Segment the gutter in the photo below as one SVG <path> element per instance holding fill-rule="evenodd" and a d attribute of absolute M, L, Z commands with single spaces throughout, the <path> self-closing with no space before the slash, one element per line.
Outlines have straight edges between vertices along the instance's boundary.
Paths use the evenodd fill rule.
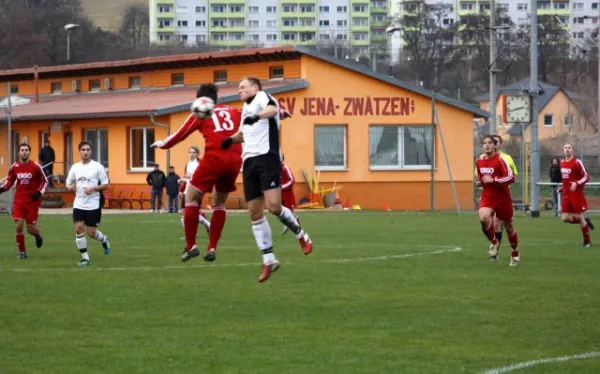
<path fill-rule="evenodd" d="M 161 127 L 165 129 L 166 129 L 166 134 L 168 138 L 170 135 L 170 128 L 168 125 L 160 123 L 155 120 L 156 112 L 154 110 L 149 113 L 150 119 L 154 126 Z M 167 149 L 166 159 L 166 163 L 167 165 L 165 170 L 168 170 L 170 166 L 170 149 Z"/>

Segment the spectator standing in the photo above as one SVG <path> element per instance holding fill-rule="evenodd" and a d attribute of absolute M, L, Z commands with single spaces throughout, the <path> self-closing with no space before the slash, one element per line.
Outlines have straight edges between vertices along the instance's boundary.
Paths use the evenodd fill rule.
<path fill-rule="evenodd" d="M 163 171 L 160 170 L 159 164 L 154 164 L 154 170 L 148 173 L 146 180 L 148 184 L 152 187 L 151 194 L 151 209 L 153 213 L 158 213 L 162 208 L 162 204 L 163 190 L 165 186 L 166 181 L 166 177 Z M 157 209 L 155 211 L 155 200 L 158 199 Z"/>
<path fill-rule="evenodd" d="M 550 170 L 549 171 L 549 175 L 551 183 L 555 183 L 557 185 L 552 185 L 552 192 L 554 205 L 555 217 L 559 216 L 559 210 L 558 212 L 559 207 L 558 196 L 562 183 L 562 175 L 560 165 L 560 160 L 557 158 L 553 158 L 551 162 Z"/>
<path fill-rule="evenodd" d="M 166 189 L 168 197 L 168 207 L 169 213 L 178 213 L 178 206 L 179 184 L 180 176 L 176 174 L 174 166 L 170 166 L 168 175 L 166 179 Z"/>
<path fill-rule="evenodd" d="M 53 149 L 50 144 L 50 140 L 46 140 L 44 143 L 44 147 L 41 148 L 39 155 L 39 161 L 42 166 L 49 164 L 51 164 L 43 168 L 46 177 L 49 183 L 49 187 L 54 187 L 53 168 L 55 160 L 55 153 Z"/>

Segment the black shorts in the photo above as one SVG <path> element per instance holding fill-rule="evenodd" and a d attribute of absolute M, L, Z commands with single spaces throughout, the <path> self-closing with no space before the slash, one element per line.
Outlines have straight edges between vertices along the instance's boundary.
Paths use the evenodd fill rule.
<path fill-rule="evenodd" d="M 271 154 L 267 154 L 253 157 L 251 157 L 245 160 L 243 166 L 243 179 L 245 200 L 250 201 L 262 197 L 264 191 L 280 187 L 281 177 L 281 161 L 278 156 Z"/>
<path fill-rule="evenodd" d="M 73 222 L 84 222 L 86 226 L 91 227 L 98 227 L 100 223 L 101 219 L 101 208 L 93 210 L 85 210 L 74 208 L 73 211 Z"/>

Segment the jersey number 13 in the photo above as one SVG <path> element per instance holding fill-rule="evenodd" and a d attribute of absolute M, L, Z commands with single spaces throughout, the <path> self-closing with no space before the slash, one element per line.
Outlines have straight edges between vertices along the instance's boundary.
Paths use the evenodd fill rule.
<path fill-rule="evenodd" d="M 213 114 L 212 118 L 215 128 L 214 132 L 229 131 L 233 130 L 235 126 L 234 122 L 232 121 L 230 113 L 227 111 L 217 111 Z"/>

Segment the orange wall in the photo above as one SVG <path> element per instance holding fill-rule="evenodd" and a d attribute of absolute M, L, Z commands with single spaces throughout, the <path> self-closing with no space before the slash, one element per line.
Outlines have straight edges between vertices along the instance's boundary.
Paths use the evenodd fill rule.
<path fill-rule="evenodd" d="M 300 78 L 300 59 L 282 61 L 215 66 L 165 70 L 149 72 L 103 75 L 56 79 L 39 79 L 39 95 L 51 94 L 51 84 L 55 82 L 62 82 L 62 93 L 72 93 L 72 81 L 76 79 L 80 81 L 81 92 L 88 92 L 90 79 L 101 79 L 101 90 L 104 91 L 104 78 L 113 78 L 113 90 L 129 89 L 129 77 L 140 76 L 142 87 L 162 87 L 171 86 L 171 73 L 184 73 L 184 85 L 193 85 L 214 81 L 214 71 L 227 70 L 227 78 L 229 82 L 236 82 L 246 76 L 256 76 L 261 79 L 269 79 L 270 67 L 279 66 L 284 66 L 284 78 Z M 11 82 L 15 85 L 18 85 L 20 97 L 34 95 L 34 84 L 33 80 Z M 3 83 L 0 87 L 0 96 L 6 96 L 7 88 Z"/>

